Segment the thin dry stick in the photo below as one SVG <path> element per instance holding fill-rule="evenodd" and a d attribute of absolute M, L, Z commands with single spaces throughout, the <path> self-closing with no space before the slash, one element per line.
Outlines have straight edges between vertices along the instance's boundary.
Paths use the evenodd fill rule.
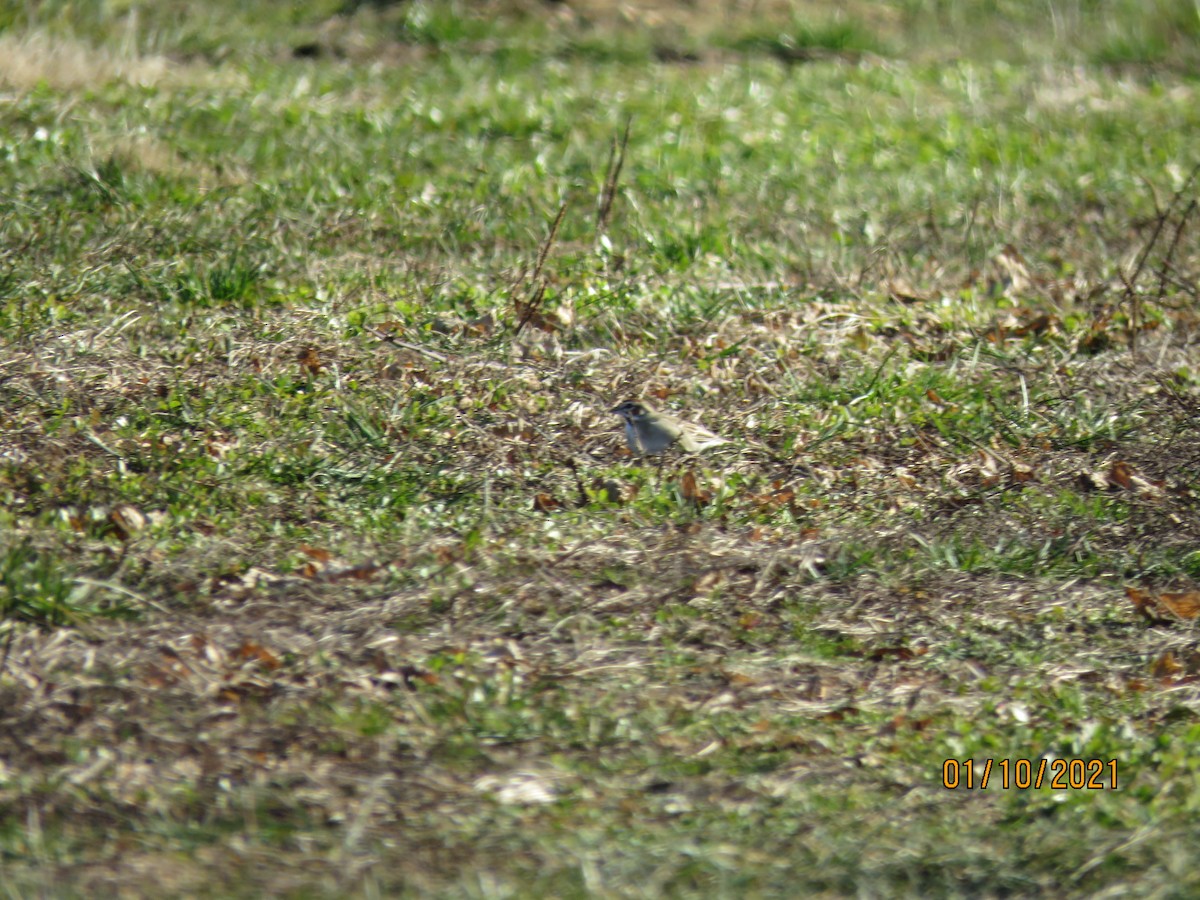
<path fill-rule="evenodd" d="M 579 497 L 578 506 L 581 508 L 586 507 L 590 502 L 576 463 L 573 458 L 568 457 L 565 461 L 574 478 Z"/>
<path fill-rule="evenodd" d="M 1125 298 L 1129 304 L 1129 324 L 1128 329 L 1131 351 L 1136 351 L 1136 342 L 1141 311 L 1136 286 L 1138 280 L 1152 249 L 1162 232 L 1170 212 L 1171 204 L 1167 209 L 1160 213 L 1157 219 L 1154 231 L 1149 241 L 1146 245 L 1132 276 L 1128 278 L 1121 272 L 1121 279 L 1125 288 Z"/>
<path fill-rule="evenodd" d="M 534 292 L 527 302 L 520 297 L 522 291 L 518 290 L 514 295 L 514 310 L 521 316 L 514 333 L 519 334 L 530 321 L 540 305 L 545 293 L 546 284 L 542 277 L 544 265 L 557 236 L 559 228 L 565 216 L 568 204 L 564 201 L 559 210 L 548 235 L 539 252 L 532 276 L 526 283 L 534 286 Z"/>
<path fill-rule="evenodd" d="M 447 357 L 442 354 L 436 352 L 420 346 L 397 338 L 381 329 L 376 328 L 372 331 L 379 339 L 392 345 L 406 349 L 434 360 L 443 363 L 447 361 Z"/>
<path fill-rule="evenodd" d="M 1157 242 L 1176 207 L 1181 201 L 1184 194 L 1190 187 L 1200 172 L 1200 163 L 1192 169 L 1185 181 L 1172 197 L 1166 209 L 1158 215 L 1154 231 L 1146 245 L 1131 276 L 1127 278 L 1122 274 L 1122 280 L 1125 286 L 1125 295 L 1130 304 L 1130 339 L 1131 349 L 1136 349 L 1136 338 L 1140 316 L 1140 308 L 1136 291 L 1136 285 L 1146 265 L 1151 252 Z"/>
<path fill-rule="evenodd" d="M 969 244 L 971 239 L 978 211 L 981 201 L 980 197 L 976 196 L 969 215 L 962 239 L 962 256 L 968 257 Z"/>
<path fill-rule="evenodd" d="M 622 170 L 631 129 L 632 117 L 628 117 L 625 124 L 624 132 L 619 144 L 615 138 L 612 143 L 599 205 L 597 213 L 596 227 L 597 233 L 603 233 L 608 229 L 613 204 L 615 200 L 620 174 Z"/>
<path fill-rule="evenodd" d="M 1168 272 L 1172 260 L 1180 242 L 1187 220 L 1197 207 L 1198 202 L 1194 197 L 1184 211 L 1176 228 L 1175 234 L 1159 269 L 1159 287 L 1156 299 L 1156 303 L 1161 301 L 1165 295 Z"/>
<path fill-rule="evenodd" d="M 1196 165 L 1178 191 L 1176 191 L 1166 209 L 1161 212 L 1157 218 L 1155 230 L 1150 240 L 1144 249 L 1132 275 L 1126 283 L 1131 286 L 1136 284 L 1148 260 L 1149 255 L 1175 208 L 1200 172 L 1200 164 Z"/>

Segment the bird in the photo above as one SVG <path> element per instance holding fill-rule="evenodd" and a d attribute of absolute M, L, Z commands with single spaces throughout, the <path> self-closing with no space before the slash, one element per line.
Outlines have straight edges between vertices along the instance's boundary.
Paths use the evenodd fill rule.
<path fill-rule="evenodd" d="M 700 425 L 684 421 L 657 410 L 645 400 L 627 400 L 610 410 L 624 419 L 626 440 L 631 451 L 640 455 L 650 455 L 662 453 L 675 444 L 688 453 L 693 453 L 730 442 Z"/>

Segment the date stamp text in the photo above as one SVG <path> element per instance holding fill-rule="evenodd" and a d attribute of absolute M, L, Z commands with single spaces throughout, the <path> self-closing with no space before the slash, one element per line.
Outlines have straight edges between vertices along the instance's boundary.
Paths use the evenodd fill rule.
<path fill-rule="evenodd" d="M 958 760 L 946 758 L 942 767 L 942 786 L 947 789 L 986 789 L 990 786 L 1005 789 L 1039 789 L 1046 786 L 1053 790 L 1116 790 L 1118 786 L 1118 760 L 1110 760 L 1071 758 Z"/>

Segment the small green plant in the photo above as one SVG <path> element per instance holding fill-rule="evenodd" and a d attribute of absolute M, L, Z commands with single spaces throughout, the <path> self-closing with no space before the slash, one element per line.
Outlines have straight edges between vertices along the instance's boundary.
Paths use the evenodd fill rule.
<path fill-rule="evenodd" d="M 107 590 L 103 583 L 76 577 L 70 570 L 70 563 L 48 551 L 34 548 L 29 541 L 12 543 L 0 550 L 0 619 L 25 621 L 48 627 L 76 625 L 95 615 L 129 615 L 132 611 L 126 596 Z"/>

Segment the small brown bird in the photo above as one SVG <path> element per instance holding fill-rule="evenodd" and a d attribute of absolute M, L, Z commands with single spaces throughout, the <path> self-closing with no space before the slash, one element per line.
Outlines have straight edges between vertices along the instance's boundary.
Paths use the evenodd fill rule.
<path fill-rule="evenodd" d="M 644 400 L 639 401 L 627 400 L 610 410 L 624 419 L 626 440 L 630 450 L 639 455 L 659 454 L 676 444 L 686 452 L 693 453 L 729 442 L 725 439 L 697 424 L 684 421 L 658 411 Z"/>

